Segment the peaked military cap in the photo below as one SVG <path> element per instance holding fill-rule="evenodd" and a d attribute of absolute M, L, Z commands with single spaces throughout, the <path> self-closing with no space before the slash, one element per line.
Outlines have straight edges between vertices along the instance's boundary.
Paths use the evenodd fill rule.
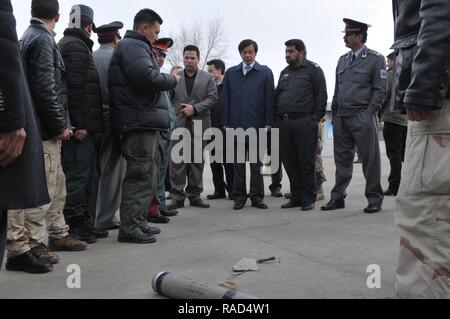
<path fill-rule="evenodd" d="M 172 47 L 174 43 L 172 38 L 160 38 L 153 44 L 154 48 L 155 48 L 166 53 L 167 51 L 168 53 L 168 49 Z"/>
<path fill-rule="evenodd" d="M 342 32 L 344 33 L 355 32 L 362 33 L 367 32 L 371 25 L 354 20 L 346 18 L 343 19 L 343 20 L 346 25 L 345 31 Z"/>
<path fill-rule="evenodd" d="M 123 24 L 122 22 L 118 21 L 114 21 L 114 22 L 97 27 L 94 31 L 94 32 L 98 34 L 99 37 L 106 36 L 117 35 L 119 34 L 118 30 L 122 29 L 124 25 Z"/>

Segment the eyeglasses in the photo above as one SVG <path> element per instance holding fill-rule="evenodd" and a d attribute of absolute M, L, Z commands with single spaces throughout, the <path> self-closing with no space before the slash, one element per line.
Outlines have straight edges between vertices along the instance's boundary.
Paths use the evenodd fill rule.
<path fill-rule="evenodd" d="M 164 52 L 160 50 L 156 49 L 153 50 L 153 52 L 158 56 L 162 56 L 160 57 L 166 58 L 167 54 Z"/>

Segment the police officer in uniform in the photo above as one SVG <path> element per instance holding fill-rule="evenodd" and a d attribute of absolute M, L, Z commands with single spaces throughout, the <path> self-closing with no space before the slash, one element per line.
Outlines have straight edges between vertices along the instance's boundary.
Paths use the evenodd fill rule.
<path fill-rule="evenodd" d="M 275 107 L 280 130 L 280 139 L 284 142 L 280 144 L 281 158 L 290 180 L 292 194 L 289 202 L 281 207 L 284 209 L 299 207 L 304 211 L 314 209 L 317 195 L 315 170 L 316 154 L 318 140 L 319 124 L 326 113 L 327 99 L 326 81 L 322 70 L 317 64 L 306 59 L 307 53 L 305 44 L 300 39 L 294 39 L 286 42 L 286 60 L 289 66 L 281 72 L 279 83 L 275 95 Z"/>
<path fill-rule="evenodd" d="M 96 204 L 96 210 L 95 225 L 97 229 L 96 233 L 102 235 L 98 230 L 117 229 L 119 225 L 116 214 L 120 207 L 122 188 L 122 183 L 126 173 L 126 160 L 122 157 L 120 144 L 121 140 L 120 135 L 114 134 L 111 129 L 111 120 L 109 100 L 109 93 L 108 80 L 109 68 L 113 53 L 118 44 L 121 39 L 120 31 L 123 27 L 123 22 L 116 21 L 111 23 L 97 27 L 95 31 L 97 33 L 100 46 L 93 54 L 94 60 L 99 76 L 102 94 L 103 120 L 105 130 L 100 142 L 99 157 L 99 162 L 101 175 L 98 184 L 98 188 Z"/>
<path fill-rule="evenodd" d="M 353 163 L 356 147 L 358 148 L 363 164 L 363 170 L 366 181 L 366 189 L 365 194 L 369 203 L 364 212 L 369 214 L 381 211 L 384 197 L 380 182 L 381 176 L 381 162 L 376 114 L 381 108 L 386 92 L 387 75 L 385 58 L 378 53 L 366 47 L 368 24 L 363 23 L 349 19 L 344 19 L 346 26 L 344 39 L 346 46 L 352 50 L 341 57 L 337 65 L 336 87 L 332 105 L 334 132 L 334 147 L 336 170 L 336 183 L 331 195 L 331 201 L 321 208 L 325 211 L 329 211 L 345 208 L 346 190 L 352 179 Z"/>

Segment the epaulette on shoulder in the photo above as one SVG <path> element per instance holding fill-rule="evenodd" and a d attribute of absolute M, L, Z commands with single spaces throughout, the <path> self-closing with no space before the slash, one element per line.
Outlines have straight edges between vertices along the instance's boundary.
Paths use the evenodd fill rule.
<path fill-rule="evenodd" d="M 377 56 L 381 56 L 381 54 L 376 51 L 370 49 L 367 51 L 368 53 L 369 54 Z"/>
<path fill-rule="evenodd" d="M 343 55 L 340 57 L 340 60 L 345 59 L 351 54 L 349 53 L 347 53 Z"/>
<path fill-rule="evenodd" d="M 307 63 L 317 68 L 320 68 L 319 64 L 316 63 L 312 61 L 308 60 L 307 59 Z"/>

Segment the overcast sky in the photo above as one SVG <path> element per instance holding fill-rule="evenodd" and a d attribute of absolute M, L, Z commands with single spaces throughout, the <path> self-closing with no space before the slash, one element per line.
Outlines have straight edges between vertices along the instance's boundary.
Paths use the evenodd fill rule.
<path fill-rule="evenodd" d="M 222 16 L 226 29 L 226 38 L 229 45 L 229 51 L 225 60 L 228 67 L 241 62 L 237 47 L 241 40 L 251 38 L 257 42 L 260 48 L 257 58 L 257 62 L 270 66 L 277 80 L 281 71 L 286 65 L 284 52 L 286 39 L 301 38 L 307 46 L 309 59 L 319 64 L 325 72 L 330 100 L 331 100 L 335 82 L 334 73 L 339 57 L 348 51 L 344 44 L 342 32 L 345 26 L 342 19 L 346 17 L 371 24 L 367 46 L 385 55 L 390 52 L 389 48 L 393 42 L 393 25 L 391 0 L 295 0 L 251 0 L 245 1 L 191 0 L 187 1 L 173 0 L 84 0 L 80 1 L 66 0 L 59 0 L 61 17 L 60 22 L 57 26 L 57 41 L 61 36 L 68 23 L 70 7 L 74 4 L 84 4 L 92 7 L 95 13 L 95 22 L 97 26 L 117 20 L 122 21 L 127 29 L 131 29 L 134 16 L 141 8 L 150 8 L 159 13 L 164 20 L 161 30 L 162 37 L 177 29 L 181 23 L 197 19 L 205 21 L 216 15 Z M 31 0 L 12 0 L 19 38 L 28 26 Z M 92 37 L 96 42 L 96 34 Z"/>

